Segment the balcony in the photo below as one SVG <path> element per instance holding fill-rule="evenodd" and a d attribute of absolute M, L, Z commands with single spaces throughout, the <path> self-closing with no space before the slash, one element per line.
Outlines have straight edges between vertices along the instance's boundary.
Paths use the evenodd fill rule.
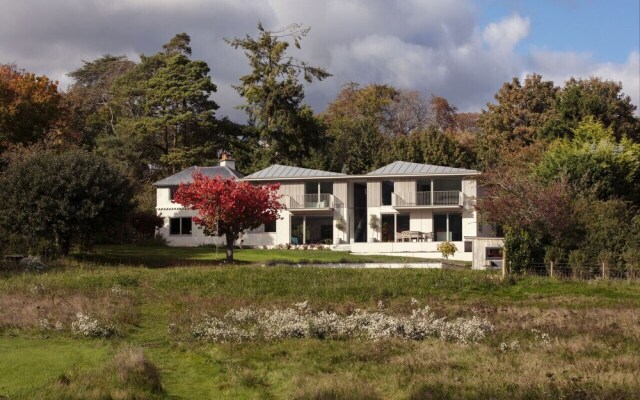
<path fill-rule="evenodd" d="M 289 211 L 328 211 L 334 209 L 334 196 L 331 194 L 309 194 L 307 195 L 291 195 L 284 198 L 285 205 Z"/>
<path fill-rule="evenodd" d="M 400 193 L 392 192 L 392 206 L 396 208 L 441 208 L 462 207 L 464 203 L 464 196 L 461 191 L 454 190 L 456 191 L 431 191 Z"/>

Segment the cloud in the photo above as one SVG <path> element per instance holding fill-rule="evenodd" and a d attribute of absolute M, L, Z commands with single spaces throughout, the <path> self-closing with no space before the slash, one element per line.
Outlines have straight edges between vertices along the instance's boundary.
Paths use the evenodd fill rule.
<path fill-rule="evenodd" d="M 462 111 L 477 111 L 488 102 L 503 83 L 528 71 L 541 72 L 545 78 L 563 80 L 570 76 L 598 74 L 609 79 L 620 80 L 637 105 L 640 96 L 631 92 L 638 87 L 638 53 L 632 53 L 625 64 L 597 63 L 588 55 L 576 53 L 560 53 L 536 49 L 529 54 L 519 54 L 515 49 L 533 28 L 528 17 L 515 14 L 479 27 L 479 14 L 472 0 L 245 0 L 21 0 L 5 5 L 0 16 L 0 63 L 16 63 L 19 67 L 60 80 L 62 88 L 72 82 L 65 74 L 81 66 L 83 60 L 92 60 L 106 53 L 125 54 L 135 60 L 140 53 L 153 54 L 176 33 L 186 32 L 192 36 L 193 57 L 207 61 L 218 90 L 214 98 L 220 105 L 219 116 L 229 115 L 233 120 L 244 121 L 244 115 L 233 107 L 243 102 L 231 86 L 250 69 L 243 54 L 224 43 L 223 38 L 257 34 L 256 23 L 260 21 L 269 29 L 276 29 L 295 22 L 311 26 L 311 32 L 303 41 L 301 50 L 291 49 L 291 54 L 327 69 L 333 77 L 306 86 L 306 101 L 320 112 L 335 98 L 340 87 L 350 81 L 362 83 L 386 83 L 403 88 L 419 90 L 426 98 L 433 93 L 446 97 Z"/>
<path fill-rule="evenodd" d="M 484 30 L 482 35 L 484 40 L 491 48 L 500 52 L 507 52 L 512 51 L 515 45 L 523 39 L 528 36 L 530 28 L 530 22 L 529 18 L 523 18 L 517 14 L 515 14 L 498 22 L 490 23 Z"/>

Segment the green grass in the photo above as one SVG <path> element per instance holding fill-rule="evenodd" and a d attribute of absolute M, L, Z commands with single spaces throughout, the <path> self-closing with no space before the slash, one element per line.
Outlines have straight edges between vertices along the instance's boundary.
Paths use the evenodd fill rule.
<path fill-rule="evenodd" d="M 212 249 L 157 249 L 107 246 L 97 249 L 102 255 L 141 257 L 136 267 L 117 262 L 100 263 L 70 259 L 61 261 L 45 274 L 0 274 L 0 398 L 19 399 L 44 398 L 92 399 L 105 398 L 229 399 L 330 398 L 430 399 L 435 398 L 503 398 L 632 399 L 640 389 L 640 284 L 627 281 L 593 281 L 585 282 L 528 277 L 502 283 L 497 275 L 480 271 L 352 269 L 241 265 L 187 265 L 191 257 L 211 257 Z M 465 345 L 432 339 L 419 342 L 391 340 L 386 341 L 294 339 L 271 342 L 213 344 L 197 341 L 189 336 L 189 326 L 205 312 L 220 314 L 237 307 L 284 307 L 307 299 L 313 307 L 342 313 L 357 308 L 375 310 L 380 300 L 390 313 L 409 313 L 412 297 L 432 307 L 438 315 L 452 318 L 477 314 L 489 319 L 497 330 L 481 344 Z M 110 339 L 87 339 L 74 337 L 68 330 L 62 332 L 40 331 L 34 318 L 67 308 L 71 316 L 82 298 L 91 299 L 96 313 L 108 306 L 117 311 L 121 335 Z M 116 354 L 124 347 L 140 348 L 159 370 L 164 391 L 153 394 L 117 376 Z M 15 298 L 34 312 L 18 323 L 5 314 L 6 303 Z M 180 267 L 150 268 L 154 250 L 180 263 Z M 550 344 L 541 344 L 531 329 L 550 334 Z M 502 352 L 499 344 L 519 341 L 518 350 Z M 262 251 L 247 251 L 245 261 L 255 260 Z M 126 292 L 122 295 L 111 293 L 115 284 Z M 118 296 L 126 296 L 129 302 L 117 302 Z"/>
<path fill-rule="evenodd" d="M 77 260 L 88 262 L 95 262 L 115 264 L 142 265 L 153 267 L 158 267 L 182 265 L 216 265 L 225 263 L 226 253 L 225 248 L 216 248 L 212 246 L 192 247 L 146 246 L 123 245 L 101 245 L 90 253 L 77 253 L 72 256 Z M 339 252 L 328 250 L 316 250 L 234 249 L 234 263 L 239 264 L 298 264 L 354 263 L 371 262 L 389 262 L 398 263 L 421 262 L 426 260 L 412 257 L 373 255 L 356 255 L 345 252 Z"/>

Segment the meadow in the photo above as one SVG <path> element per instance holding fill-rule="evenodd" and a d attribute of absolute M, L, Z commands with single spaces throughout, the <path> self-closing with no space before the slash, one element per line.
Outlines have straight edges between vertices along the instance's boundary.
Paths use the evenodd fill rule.
<path fill-rule="evenodd" d="M 223 266 L 214 258 L 185 249 L 114 247 L 101 247 L 95 254 L 80 254 L 54 263 L 42 273 L 5 272 L 0 275 L 0 399 L 355 399 L 525 399 L 548 398 L 583 399 L 633 399 L 640 391 L 640 286 L 636 281 L 610 280 L 573 281 L 536 277 L 516 277 L 502 281 L 498 275 L 486 271 L 409 269 L 343 269 L 270 265 L 266 259 L 326 259 L 334 254 L 281 252 L 277 253 L 236 253 L 241 263 Z M 404 318 L 427 305 L 438 321 L 481 319 L 492 325 L 484 337 L 466 342 L 435 334 L 417 340 L 396 335 L 376 339 L 354 336 L 290 335 L 279 338 L 248 337 L 243 340 L 204 340 L 194 333 L 194 326 L 211 317 L 220 322 L 230 310 L 291 310 L 304 301 L 314 315 L 348 316 L 360 312 Z"/>

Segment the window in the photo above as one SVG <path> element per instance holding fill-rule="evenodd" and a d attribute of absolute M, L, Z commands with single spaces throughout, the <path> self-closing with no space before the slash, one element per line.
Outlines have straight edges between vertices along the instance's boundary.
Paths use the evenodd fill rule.
<path fill-rule="evenodd" d="M 192 235 L 192 217 L 187 217 L 185 218 L 170 218 L 170 235 Z"/>
<path fill-rule="evenodd" d="M 382 181 L 381 185 L 382 197 L 382 205 L 392 205 L 392 194 L 394 191 L 394 182 L 392 181 Z"/>
<path fill-rule="evenodd" d="M 171 187 L 170 190 L 169 194 L 169 198 L 171 202 L 175 202 L 174 201 L 175 192 L 176 192 L 178 188 L 176 187 Z"/>
<path fill-rule="evenodd" d="M 434 214 L 433 219 L 433 223 L 434 241 L 462 241 L 462 215 L 459 213 L 444 213 L 442 214 Z"/>
<path fill-rule="evenodd" d="M 277 232 L 276 231 L 276 220 L 275 220 L 272 222 L 264 225 L 264 232 L 269 233 Z"/>
<path fill-rule="evenodd" d="M 434 191 L 459 191 L 462 189 L 461 184 L 461 179 L 441 179 L 434 179 Z"/>
<path fill-rule="evenodd" d="M 502 248 L 498 247 L 487 247 L 486 250 L 486 259 L 501 259 L 502 257 Z"/>
<path fill-rule="evenodd" d="M 471 241 L 465 241 L 464 244 L 464 252 L 472 252 L 473 250 L 473 242 Z"/>

